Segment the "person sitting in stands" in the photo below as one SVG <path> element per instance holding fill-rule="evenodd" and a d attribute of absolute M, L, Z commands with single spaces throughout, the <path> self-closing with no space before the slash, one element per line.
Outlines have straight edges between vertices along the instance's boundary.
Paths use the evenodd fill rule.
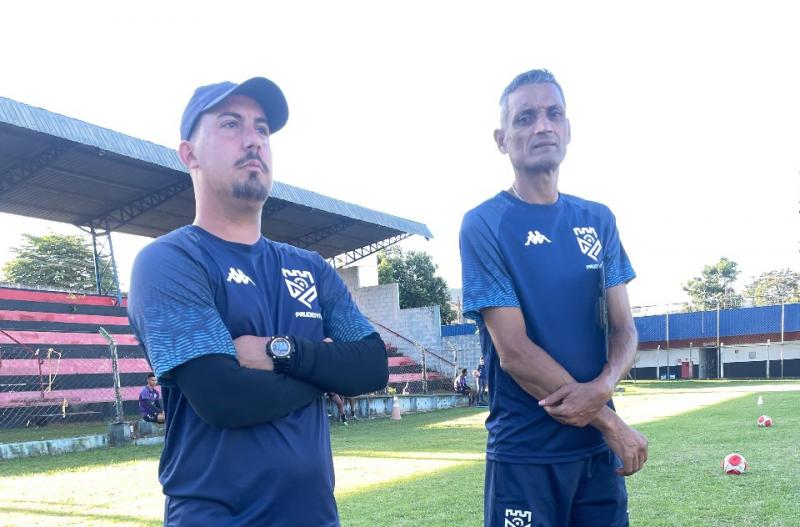
<path fill-rule="evenodd" d="M 143 420 L 161 424 L 165 423 L 165 415 L 161 401 L 160 393 L 156 388 L 157 381 L 156 377 L 152 372 L 147 375 L 147 385 L 141 391 L 139 397 L 139 409 Z"/>
<path fill-rule="evenodd" d="M 475 400 L 475 394 L 471 387 L 467 383 L 467 368 L 462 368 L 460 375 L 455 378 L 454 383 L 454 390 L 456 393 L 460 393 L 468 397 L 469 405 L 472 406 Z"/>

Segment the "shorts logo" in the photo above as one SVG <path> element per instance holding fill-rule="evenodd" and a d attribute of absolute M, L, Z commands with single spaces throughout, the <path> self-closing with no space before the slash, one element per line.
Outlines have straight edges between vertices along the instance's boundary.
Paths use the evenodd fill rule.
<path fill-rule="evenodd" d="M 598 261 L 598 256 L 602 248 L 596 232 L 593 227 L 577 227 L 572 230 L 576 236 L 578 244 L 583 254 L 589 257 L 594 261 Z"/>
<path fill-rule="evenodd" d="M 227 278 L 227 282 L 234 282 L 238 284 L 251 284 L 256 285 L 255 282 L 242 271 L 239 269 L 235 269 L 231 267 L 229 270 L 229 274 Z"/>
<path fill-rule="evenodd" d="M 551 240 L 537 230 L 535 231 L 528 231 L 527 239 L 525 245 L 528 246 L 532 244 L 535 245 L 546 243 L 551 243 Z"/>
<path fill-rule="evenodd" d="M 292 270 L 283 268 L 282 273 L 290 295 L 309 308 L 312 307 L 311 303 L 317 298 L 317 293 L 314 278 L 310 271 Z"/>
<path fill-rule="evenodd" d="M 527 510 L 505 509 L 504 527 L 530 527 L 532 520 L 532 512 Z"/>

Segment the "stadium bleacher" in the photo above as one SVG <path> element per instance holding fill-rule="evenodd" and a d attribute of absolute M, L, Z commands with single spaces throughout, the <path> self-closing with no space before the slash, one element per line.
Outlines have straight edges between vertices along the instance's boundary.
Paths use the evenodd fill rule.
<path fill-rule="evenodd" d="M 34 424 L 41 425 L 58 420 L 98 420 L 112 417 L 115 397 L 111 360 L 108 343 L 98 332 L 101 327 L 111 334 L 117 345 L 122 397 L 126 414 L 135 414 L 139 391 L 145 383 L 145 375 L 150 369 L 142 349 L 133 335 L 128 323 L 125 304 L 117 307 L 115 297 L 0 287 L 0 427 L 14 427 Z"/>

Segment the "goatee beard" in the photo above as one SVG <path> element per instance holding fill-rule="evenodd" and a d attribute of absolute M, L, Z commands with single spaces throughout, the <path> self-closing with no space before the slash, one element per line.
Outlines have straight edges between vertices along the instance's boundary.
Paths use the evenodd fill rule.
<path fill-rule="evenodd" d="M 251 172 L 248 179 L 244 182 L 234 184 L 232 191 L 233 198 L 242 199 L 249 201 L 262 202 L 266 201 L 270 190 L 262 183 L 258 179 L 258 172 Z"/>

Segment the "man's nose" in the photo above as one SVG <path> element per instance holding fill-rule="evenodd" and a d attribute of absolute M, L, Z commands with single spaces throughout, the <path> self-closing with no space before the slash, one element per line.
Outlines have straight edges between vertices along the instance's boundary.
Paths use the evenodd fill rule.
<path fill-rule="evenodd" d="M 242 138 L 244 148 L 248 150 L 259 150 L 261 147 L 263 138 L 260 132 L 254 127 L 248 127 L 245 127 Z"/>
<path fill-rule="evenodd" d="M 546 117 L 541 117 L 535 122 L 534 129 L 535 134 L 541 134 L 552 133 L 553 129 L 552 122 Z"/>

